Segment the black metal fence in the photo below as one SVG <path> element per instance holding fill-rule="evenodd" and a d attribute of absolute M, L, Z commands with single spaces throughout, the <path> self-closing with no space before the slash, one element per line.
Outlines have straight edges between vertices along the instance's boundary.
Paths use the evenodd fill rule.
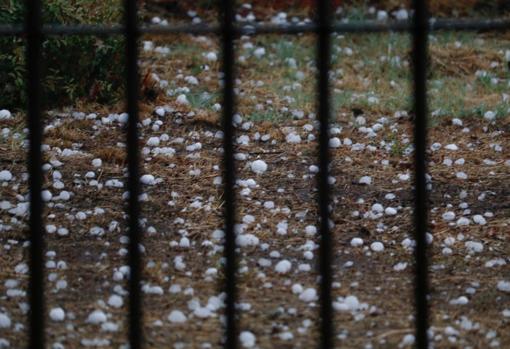
<path fill-rule="evenodd" d="M 317 37 L 317 104 L 320 129 L 318 144 L 318 157 L 320 168 L 318 179 L 319 196 L 320 248 L 319 271 L 321 276 L 320 291 L 320 348 L 326 349 L 334 346 L 334 333 L 331 290 L 332 274 L 331 262 L 333 253 L 331 234 L 329 230 L 328 127 L 330 100 L 328 77 L 330 61 L 330 37 L 332 33 L 362 33 L 394 31 L 411 33 L 413 37 L 414 110 L 415 114 L 414 134 L 415 196 L 414 223 L 416 244 L 414 293 L 415 315 L 415 346 L 420 349 L 428 348 L 428 278 L 426 244 L 427 218 L 426 171 L 427 109 L 426 77 L 427 69 L 427 42 L 429 32 L 441 30 L 471 31 L 486 30 L 510 30 L 510 19 L 478 20 L 459 20 L 453 19 L 429 20 L 426 0 L 414 0 L 412 21 L 333 23 L 331 17 L 330 0 L 317 0 L 317 19 L 313 24 L 299 25 L 236 25 L 234 21 L 234 0 L 219 0 L 220 26 L 139 26 L 137 20 L 137 0 L 124 0 L 125 19 L 123 25 L 110 26 L 77 25 L 73 26 L 43 25 L 41 13 L 41 0 L 26 0 L 26 26 L 0 25 L 0 35 L 24 35 L 27 39 L 26 59 L 28 72 L 27 76 L 29 145 L 28 160 L 30 199 L 30 214 L 29 345 L 29 349 L 45 348 L 44 264 L 44 242 L 41 192 L 43 179 L 41 149 L 42 133 L 41 110 L 41 49 L 44 36 L 59 35 L 106 35 L 123 34 L 125 38 L 127 64 L 126 85 L 127 111 L 129 115 L 126 139 L 127 143 L 128 183 L 129 198 L 127 207 L 129 232 L 128 262 L 130 267 L 128 328 L 130 349 L 143 348 L 141 282 L 141 259 L 138 246 L 142 238 L 139 225 L 140 209 L 138 198 L 140 190 L 138 161 L 139 157 L 137 124 L 138 120 L 138 91 L 139 87 L 137 42 L 140 34 L 216 34 L 221 36 L 224 79 L 223 92 L 223 116 L 224 146 L 223 169 L 224 181 L 225 275 L 226 309 L 225 348 L 232 349 L 237 347 L 236 299 L 235 206 L 235 173 L 232 117 L 235 109 L 234 83 L 235 77 L 234 40 L 238 35 L 315 33 Z"/>

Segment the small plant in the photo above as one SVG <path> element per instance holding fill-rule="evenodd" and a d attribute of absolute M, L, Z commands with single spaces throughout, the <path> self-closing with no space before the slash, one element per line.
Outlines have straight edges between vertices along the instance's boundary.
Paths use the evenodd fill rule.
<path fill-rule="evenodd" d="M 115 99 L 121 92 L 123 84 L 124 58 L 124 43 L 120 37 L 113 36 L 102 38 L 90 36 L 66 35 L 46 38 L 42 43 L 43 99 L 45 106 L 56 106 L 69 103 L 78 98 L 85 98 L 92 101 L 107 102 Z M 22 109 L 26 103 L 26 81 L 25 48 L 26 40 L 22 37 L 0 37 L 0 104 L 3 108 Z M 98 24 L 119 23 L 122 14 L 119 0 L 105 0 L 101 1 L 83 0 L 66 1 L 62 0 L 46 0 L 43 7 L 43 20 L 45 24 Z M 0 24 L 22 24 L 24 20 L 24 1 L 20 0 L 2 1 L 0 3 Z"/>

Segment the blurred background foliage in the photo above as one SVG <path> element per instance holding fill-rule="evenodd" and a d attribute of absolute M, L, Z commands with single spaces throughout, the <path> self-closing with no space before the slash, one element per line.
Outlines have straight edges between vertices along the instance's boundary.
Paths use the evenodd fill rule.
<path fill-rule="evenodd" d="M 42 65 L 43 77 L 44 103 L 47 108 L 73 102 L 79 97 L 99 102 L 104 102 L 118 97 L 122 93 L 124 64 L 124 43 L 121 36 L 104 37 L 71 35 L 67 36 L 55 36 L 44 40 Z M 47 0 L 42 3 L 44 24 L 78 24 L 119 23 L 122 18 L 122 6 L 120 0 Z M 12 109 L 24 109 L 26 102 L 25 80 L 26 76 L 25 57 L 25 37 L 0 37 L 0 107 Z M 23 0 L 0 0 L 0 24 L 23 24 L 25 13 Z"/>

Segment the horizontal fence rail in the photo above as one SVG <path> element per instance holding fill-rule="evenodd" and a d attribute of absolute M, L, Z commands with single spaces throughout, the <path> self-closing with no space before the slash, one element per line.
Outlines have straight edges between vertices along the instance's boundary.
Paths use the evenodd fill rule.
<path fill-rule="evenodd" d="M 166 35 L 177 34 L 211 34 L 220 36 L 224 77 L 223 92 L 223 152 L 225 256 L 225 325 L 224 346 L 229 349 L 238 348 L 238 332 L 236 314 L 236 282 L 235 221 L 236 215 L 235 194 L 234 129 L 232 121 L 235 110 L 235 52 L 234 39 L 240 35 L 281 34 L 314 34 L 317 38 L 317 110 L 320 123 L 317 160 L 321 170 L 317 177 L 320 236 L 319 262 L 320 282 L 320 335 L 319 348 L 328 349 L 334 347 L 334 333 L 331 290 L 333 252 L 329 214 L 329 136 L 330 90 L 328 78 L 330 66 L 331 33 L 369 33 L 402 32 L 410 33 L 413 39 L 414 125 L 414 157 L 415 171 L 414 222 L 416 245 L 415 251 L 414 298 L 416 348 L 428 349 L 428 270 L 426 237 L 428 218 L 426 182 L 427 106 L 427 60 L 428 34 L 437 31 L 491 31 L 510 30 L 510 18 L 485 19 L 429 19 L 425 0 L 413 0 L 414 15 L 410 21 L 375 21 L 331 22 L 330 0 L 317 0 L 317 21 L 304 24 L 236 24 L 234 20 L 234 0 L 219 0 L 219 25 L 138 25 L 136 0 L 124 0 L 125 16 L 124 25 L 43 25 L 41 17 L 41 0 L 27 0 L 26 25 L 0 25 L 0 36 L 16 36 L 27 38 L 27 123 L 29 131 L 28 167 L 29 173 L 30 208 L 29 226 L 30 230 L 29 327 L 29 348 L 45 348 L 44 265 L 44 238 L 42 227 L 43 206 L 40 194 L 42 187 L 42 166 L 41 145 L 42 141 L 41 80 L 42 43 L 44 36 L 67 35 L 123 35 L 126 41 L 126 104 L 129 117 L 126 136 L 129 198 L 127 207 L 129 240 L 128 263 L 130 268 L 129 289 L 128 340 L 130 349 L 143 348 L 143 319 L 141 291 L 141 260 L 139 245 L 141 241 L 139 192 L 138 99 L 139 80 L 138 71 L 138 41 L 142 34 Z"/>
<path fill-rule="evenodd" d="M 428 24 L 428 32 L 448 30 L 455 31 L 479 31 L 488 30 L 492 31 L 505 30 L 510 30 L 510 19 L 503 18 L 499 19 L 429 19 Z M 344 23 L 333 23 L 330 30 L 334 33 L 355 33 L 398 32 L 411 32 L 414 24 L 410 21 L 391 21 L 387 22 L 373 21 L 355 21 Z M 233 30 L 236 35 L 282 34 L 316 33 L 318 25 L 313 23 L 301 24 L 283 24 L 279 25 L 263 24 L 234 25 Z M 121 35 L 126 31 L 122 25 L 44 25 L 41 32 L 46 35 Z M 221 27 L 217 25 L 140 25 L 139 30 L 140 34 L 155 34 L 160 35 L 169 34 L 220 34 Z M 23 25 L 0 25 L 0 36 L 21 36 L 26 33 Z"/>

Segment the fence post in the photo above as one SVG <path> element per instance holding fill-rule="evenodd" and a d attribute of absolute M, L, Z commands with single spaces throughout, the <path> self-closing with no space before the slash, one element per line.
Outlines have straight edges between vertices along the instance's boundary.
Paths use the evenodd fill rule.
<path fill-rule="evenodd" d="M 233 0 L 220 0 L 222 58 L 223 82 L 223 116 L 222 121 L 223 133 L 223 163 L 224 195 L 224 222 L 225 236 L 224 255 L 226 260 L 225 269 L 226 315 L 226 322 L 225 331 L 226 341 L 225 348 L 229 349 L 233 349 L 237 348 L 237 332 L 235 308 L 236 296 L 236 271 L 237 267 L 235 250 L 236 246 L 234 229 L 235 221 L 235 172 L 233 139 L 234 135 L 233 120 L 233 115 L 235 108 L 234 85 L 234 66 L 235 62 L 234 53 L 234 8 L 235 4 Z"/>
<path fill-rule="evenodd" d="M 331 290 L 332 276 L 331 264 L 332 256 L 332 241 L 329 226 L 329 194 L 330 190 L 329 181 L 329 165 L 330 161 L 329 150 L 329 130 L 330 96 L 329 79 L 331 35 L 331 0 L 319 0 L 317 4 L 318 21 L 317 30 L 317 58 L 318 76 L 317 96 L 318 118 L 320 122 L 319 141 L 318 147 L 319 153 L 318 198 L 320 233 L 319 267 L 320 275 L 320 327 L 321 337 L 319 347 L 324 349 L 333 348 L 333 323 Z"/>
<path fill-rule="evenodd" d="M 415 195 L 414 222 L 416 247 L 415 248 L 415 276 L 414 285 L 415 307 L 415 332 L 416 348 L 421 349 L 428 349 L 428 339 L 427 335 L 428 327 L 428 271 L 426 238 L 427 228 L 427 203 L 428 197 L 426 189 L 426 167 L 427 131 L 427 95 L 428 39 L 428 28 L 429 24 L 426 0 L 413 0 L 414 11 L 412 32 L 413 36 L 413 69 L 414 91 L 414 111 L 415 115 L 414 134 Z"/>
<path fill-rule="evenodd" d="M 28 99 L 27 114 L 29 148 L 27 165 L 29 174 L 30 212 L 29 220 L 30 238 L 30 257 L 29 261 L 30 273 L 28 292 L 30 309 L 29 316 L 29 349 L 45 348 L 45 337 L 44 333 L 45 327 L 44 286 L 44 234 L 42 216 L 43 205 L 41 195 L 43 178 L 41 146 L 42 138 L 41 87 L 42 29 L 41 0 L 27 0 L 25 4 L 26 10 L 26 20 L 25 27 L 27 38 L 26 55 L 27 73 L 27 95 Z"/>
<path fill-rule="evenodd" d="M 128 119 L 126 140 L 127 144 L 127 155 L 128 177 L 127 185 L 129 194 L 127 210 L 128 216 L 129 241 L 128 250 L 128 262 L 130 270 L 128 287 L 129 293 L 128 338 L 131 349 L 140 349 L 143 345 L 143 328 L 142 295 L 140 290 L 141 272 L 141 259 L 139 245 L 141 241 L 141 231 L 139 223 L 140 211 L 139 195 L 140 191 L 138 131 L 137 127 L 138 119 L 139 80 L 138 71 L 138 49 L 137 45 L 139 34 L 137 19 L 137 0 L 125 0 L 124 6 L 125 14 L 125 23 L 126 71 L 126 92 Z"/>

